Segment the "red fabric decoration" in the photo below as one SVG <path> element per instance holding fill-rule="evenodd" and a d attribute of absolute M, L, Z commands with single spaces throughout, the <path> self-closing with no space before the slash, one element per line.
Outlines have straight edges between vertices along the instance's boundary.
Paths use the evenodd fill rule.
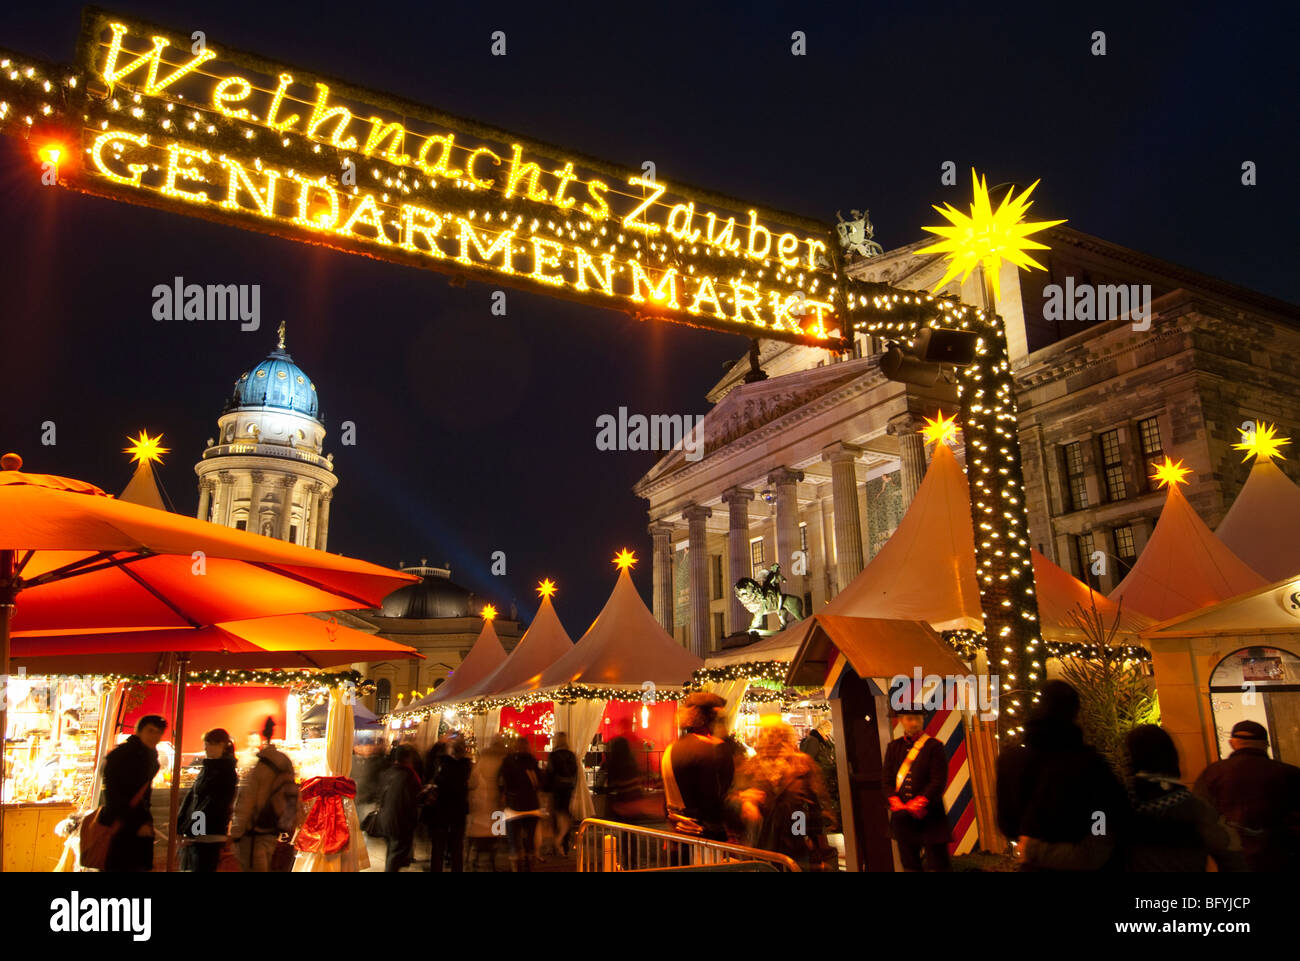
<path fill-rule="evenodd" d="M 897 812 L 905 810 L 905 805 L 897 795 L 892 795 L 888 798 L 890 810 L 894 812 Z"/>
<path fill-rule="evenodd" d="M 928 798 L 922 796 L 918 796 L 909 801 L 905 806 L 907 810 L 919 819 L 924 817 L 928 806 Z"/>
<path fill-rule="evenodd" d="M 347 777 L 317 777 L 306 780 L 300 787 L 300 798 L 304 801 L 314 801 L 305 821 L 299 831 L 294 843 L 298 850 L 311 853 L 334 854 L 346 849 L 351 841 L 344 803 L 344 798 L 354 798 L 356 794 L 356 783 Z"/>

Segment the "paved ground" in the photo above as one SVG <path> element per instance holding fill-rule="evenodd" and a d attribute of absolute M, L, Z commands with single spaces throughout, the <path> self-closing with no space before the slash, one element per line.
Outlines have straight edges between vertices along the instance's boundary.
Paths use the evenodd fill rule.
<path fill-rule="evenodd" d="M 562 857 L 553 852 L 553 832 L 548 825 L 542 825 L 544 860 L 534 863 L 533 871 L 538 873 L 561 872 L 573 872 L 576 868 L 576 858 L 571 854 L 567 857 Z M 401 872 L 425 872 L 429 866 L 431 851 L 430 839 L 422 827 L 417 829 L 414 847 L 414 862 Z M 386 860 L 386 841 L 379 839 L 367 838 L 367 849 L 370 860 L 369 872 L 384 872 Z M 499 849 L 494 857 L 497 872 L 507 872 L 511 870 L 506 839 L 501 837 L 498 841 Z M 490 870 L 487 855 L 480 856 L 478 870 L 486 872 Z M 358 816 L 363 819 L 372 805 L 358 805 Z M 467 855 L 466 870 L 472 870 Z"/>

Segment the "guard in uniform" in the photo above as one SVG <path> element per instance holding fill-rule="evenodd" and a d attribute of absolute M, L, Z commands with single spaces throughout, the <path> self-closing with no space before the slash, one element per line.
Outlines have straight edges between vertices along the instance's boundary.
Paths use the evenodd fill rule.
<path fill-rule="evenodd" d="M 948 847 L 950 832 L 943 800 L 947 779 L 947 756 L 942 744 L 924 733 L 924 710 L 904 708 L 896 712 L 904 731 L 903 736 L 892 741 L 885 750 L 883 778 L 890 810 L 891 835 L 898 845 L 901 862 L 905 871 L 951 871 Z"/>

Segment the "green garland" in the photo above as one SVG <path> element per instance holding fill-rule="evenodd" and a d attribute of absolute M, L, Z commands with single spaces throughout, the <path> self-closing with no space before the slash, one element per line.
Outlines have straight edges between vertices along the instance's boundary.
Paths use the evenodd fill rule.
<path fill-rule="evenodd" d="M 323 672 L 301 669 L 288 669 L 280 670 L 214 669 L 187 673 L 187 686 L 270 686 L 287 687 L 297 692 L 318 690 L 353 685 L 358 696 L 374 692 L 375 686 L 373 681 L 363 679 L 360 673 L 354 670 L 339 672 Z M 102 674 L 105 681 L 174 683 L 175 678 L 171 675 L 135 674 Z"/>

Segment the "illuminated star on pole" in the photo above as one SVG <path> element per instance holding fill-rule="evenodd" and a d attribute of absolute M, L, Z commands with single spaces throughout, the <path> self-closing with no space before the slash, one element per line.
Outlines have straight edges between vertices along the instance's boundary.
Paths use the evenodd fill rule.
<path fill-rule="evenodd" d="M 955 414 L 946 419 L 940 410 L 935 419 L 924 419 L 925 425 L 921 432 L 925 440 L 932 443 L 947 443 L 955 441 L 957 432 L 956 419 Z"/>
<path fill-rule="evenodd" d="M 492 604 L 486 604 L 481 611 L 481 616 L 485 621 L 490 622 L 497 617 L 497 611 Z"/>
<path fill-rule="evenodd" d="M 1181 460 L 1174 462 L 1166 454 L 1164 463 L 1151 465 L 1154 469 L 1152 479 L 1157 481 L 1161 486 L 1172 488 L 1180 484 L 1187 484 L 1186 475 L 1192 473 L 1191 469 L 1184 468 Z"/>
<path fill-rule="evenodd" d="M 1243 438 L 1242 442 L 1233 445 L 1234 449 L 1244 451 L 1243 462 L 1254 456 L 1258 459 L 1272 460 L 1274 458 L 1285 459 L 1280 452 L 1280 447 L 1291 443 L 1289 438 L 1276 437 L 1277 427 L 1259 422 L 1255 422 L 1253 430 L 1238 429 Z"/>
<path fill-rule="evenodd" d="M 553 596 L 556 591 L 556 585 L 551 579 L 547 578 L 540 582 L 536 592 L 543 598 L 549 598 Z"/>
<path fill-rule="evenodd" d="M 622 571 L 627 570 L 636 564 L 637 560 L 634 553 L 624 548 L 614 558 L 613 563 Z"/>
<path fill-rule="evenodd" d="M 162 434 L 150 437 L 146 431 L 142 430 L 137 438 L 126 437 L 131 445 L 122 452 L 132 455 L 132 461 L 143 464 L 155 461 L 161 463 L 161 455 L 171 451 L 161 446 Z"/>
<path fill-rule="evenodd" d="M 969 216 L 948 204 L 933 208 L 949 221 L 949 225 L 921 228 L 946 239 L 919 250 L 916 254 L 943 253 L 948 255 L 947 271 L 933 289 L 937 291 L 958 275 L 963 283 L 976 266 L 983 266 L 985 275 L 995 297 L 1000 297 L 999 274 L 1002 261 L 1006 260 L 1021 268 L 1046 269 L 1024 251 L 1050 249 L 1044 244 L 1028 239 L 1028 235 L 1067 221 L 1022 222 L 1031 202 L 1027 199 L 1040 181 L 1036 181 L 1017 196 L 1010 188 L 996 210 L 992 209 L 986 181 L 972 169 L 973 199 Z"/>

